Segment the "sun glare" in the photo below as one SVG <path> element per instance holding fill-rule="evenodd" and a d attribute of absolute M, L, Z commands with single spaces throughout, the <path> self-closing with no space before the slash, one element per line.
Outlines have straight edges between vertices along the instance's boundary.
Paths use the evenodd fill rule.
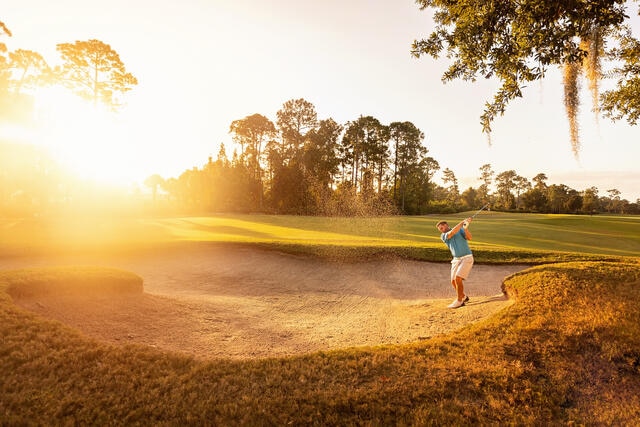
<path fill-rule="evenodd" d="M 114 185 L 126 185 L 140 180 L 139 167 L 132 143 L 127 136 L 126 127 L 121 117 L 99 105 L 95 105 L 72 94 L 60 87 L 52 87 L 41 90 L 36 96 L 36 143 L 49 149 L 53 156 L 68 172 L 81 178 L 91 180 L 101 184 Z"/>

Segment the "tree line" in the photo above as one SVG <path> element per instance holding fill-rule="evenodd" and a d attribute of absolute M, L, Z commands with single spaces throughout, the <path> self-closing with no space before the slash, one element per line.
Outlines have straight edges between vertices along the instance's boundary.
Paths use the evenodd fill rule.
<path fill-rule="evenodd" d="M 319 120 L 313 103 L 301 98 L 286 101 L 277 113 L 275 122 L 258 113 L 233 121 L 229 128 L 233 143 L 233 156 L 229 158 L 223 142 L 216 158 L 211 157 L 206 164 L 186 171 L 176 178 L 165 179 L 158 175 L 149 176 L 145 183 L 152 191 L 155 205 L 195 212 L 262 212 L 280 214 L 343 216 L 400 214 L 411 215 L 453 212 L 478 208 L 488 202 L 496 210 L 550 213 L 639 213 L 638 202 L 632 203 L 622 198 L 618 189 L 608 189 L 604 196 L 593 186 L 580 192 L 562 184 L 548 184 L 546 175 L 542 172 L 530 180 L 511 170 L 495 173 L 490 164 L 481 165 L 478 172 L 479 187 L 461 190 L 454 171 L 440 166 L 439 162 L 428 154 L 423 132 L 409 121 L 384 124 L 373 116 L 361 116 L 342 125 L 331 118 Z M 437 183 L 434 176 L 440 171 L 442 184 Z"/>
<path fill-rule="evenodd" d="M 545 174 L 538 174 L 532 182 L 511 170 L 495 174 L 487 164 L 479 169 L 481 186 L 461 191 L 454 172 L 448 168 L 442 169 L 424 145 L 424 133 L 408 120 L 384 124 L 373 116 L 361 116 L 342 125 L 331 118 L 318 119 L 314 105 L 303 98 L 286 101 L 277 113 L 275 122 L 260 114 L 255 114 L 233 121 L 228 129 L 232 137 L 233 155 L 229 160 L 223 143 L 215 160 L 211 157 L 205 165 L 187 170 L 177 178 L 149 177 L 145 182 L 153 191 L 154 209 L 164 208 L 188 212 L 258 212 L 313 215 L 380 215 L 395 214 L 414 215 L 475 209 L 489 202 L 494 209 L 557 213 L 588 213 L 603 212 L 638 213 L 638 204 L 620 198 L 620 191 L 611 188 L 602 197 L 595 186 L 580 192 L 563 185 L 547 185 Z M 137 84 L 137 79 L 126 70 L 117 53 L 108 45 L 96 39 L 56 45 L 63 64 L 52 68 L 38 52 L 19 49 L 10 53 L 0 41 L 0 120 L 19 121 L 31 111 L 29 91 L 36 87 L 51 84 L 62 85 L 83 98 L 116 109 L 120 104 L 121 96 Z M 53 207 L 72 205 L 91 192 L 56 169 L 56 165 L 41 152 L 20 153 L 24 148 L 3 143 L 2 173 L 0 177 L 0 206 L 11 212 L 45 211 Z M 13 36 L 6 25 L 0 21 L 0 36 Z M 434 175 L 442 171 L 442 185 L 435 183 Z"/>

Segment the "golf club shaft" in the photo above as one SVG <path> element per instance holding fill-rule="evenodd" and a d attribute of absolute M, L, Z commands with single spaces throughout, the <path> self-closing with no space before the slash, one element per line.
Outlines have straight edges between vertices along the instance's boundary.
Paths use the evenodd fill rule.
<path fill-rule="evenodd" d="M 479 210 L 473 215 L 470 217 L 473 218 L 477 215 L 483 210 L 489 206 L 488 202 L 487 204 L 486 204 Z"/>
<path fill-rule="evenodd" d="M 489 203 L 487 203 L 479 210 L 474 214 L 470 217 L 473 219 L 477 215 L 483 210 L 489 206 Z M 466 224 L 466 219 L 462 221 L 461 220 L 461 224 L 463 224 L 463 227 L 466 228 L 468 224 Z"/>

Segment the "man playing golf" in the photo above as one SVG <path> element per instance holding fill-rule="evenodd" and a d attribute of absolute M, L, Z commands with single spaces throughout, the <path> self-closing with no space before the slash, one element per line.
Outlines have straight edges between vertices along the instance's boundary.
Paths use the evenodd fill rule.
<path fill-rule="evenodd" d="M 441 239 L 447 245 L 453 256 L 451 263 L 451 283 L 457 294 L 456 299 L 447 307 L 455 309 L 462 306 L 470 299 L 465 295 L 463 282 L 468 276 L 474 263 L 474 258 L 469 246 L 468 241 L 472 239 L 472 235 L 468 228 L 472 220 L 471 216 L 451 229 L 446 221 L 439 221 L 436 226 L 441 233 Z"/>

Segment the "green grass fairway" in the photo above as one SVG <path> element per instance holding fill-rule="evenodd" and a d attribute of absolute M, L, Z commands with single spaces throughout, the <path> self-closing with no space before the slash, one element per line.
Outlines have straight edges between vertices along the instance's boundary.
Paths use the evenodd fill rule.
<path fill-rule="evenodd" d="M 252 244 L 276 247 L 287 250 L 331 254 L 335 256 L 361 256 L 373 253 L 387 252 L 418 259 L 445 261 L 449 256 L 434 225 L 440 219 L 447 219 L 452 226 L 470 213 L 440 216 L 363 218 L 340 218 L 260 215 L 225 215 L 205 217 L 149 218 L 139 219 L 115 219 L 107 217 L 10 220 L 0 220 L 3 239 L 0 243 L 0 254 L 25 253 L 54 250 L 103 250 L 132 248 L 189 241 Z M 640 254 L 640 216 L 586 216 L 523 214 L 508 214 L 493 212 L 481 212 L 472 225 L 474 239 L 472 245 L 478 262 L 514 262 L 533 263 L 609 257 L 632 257 Z"/>

